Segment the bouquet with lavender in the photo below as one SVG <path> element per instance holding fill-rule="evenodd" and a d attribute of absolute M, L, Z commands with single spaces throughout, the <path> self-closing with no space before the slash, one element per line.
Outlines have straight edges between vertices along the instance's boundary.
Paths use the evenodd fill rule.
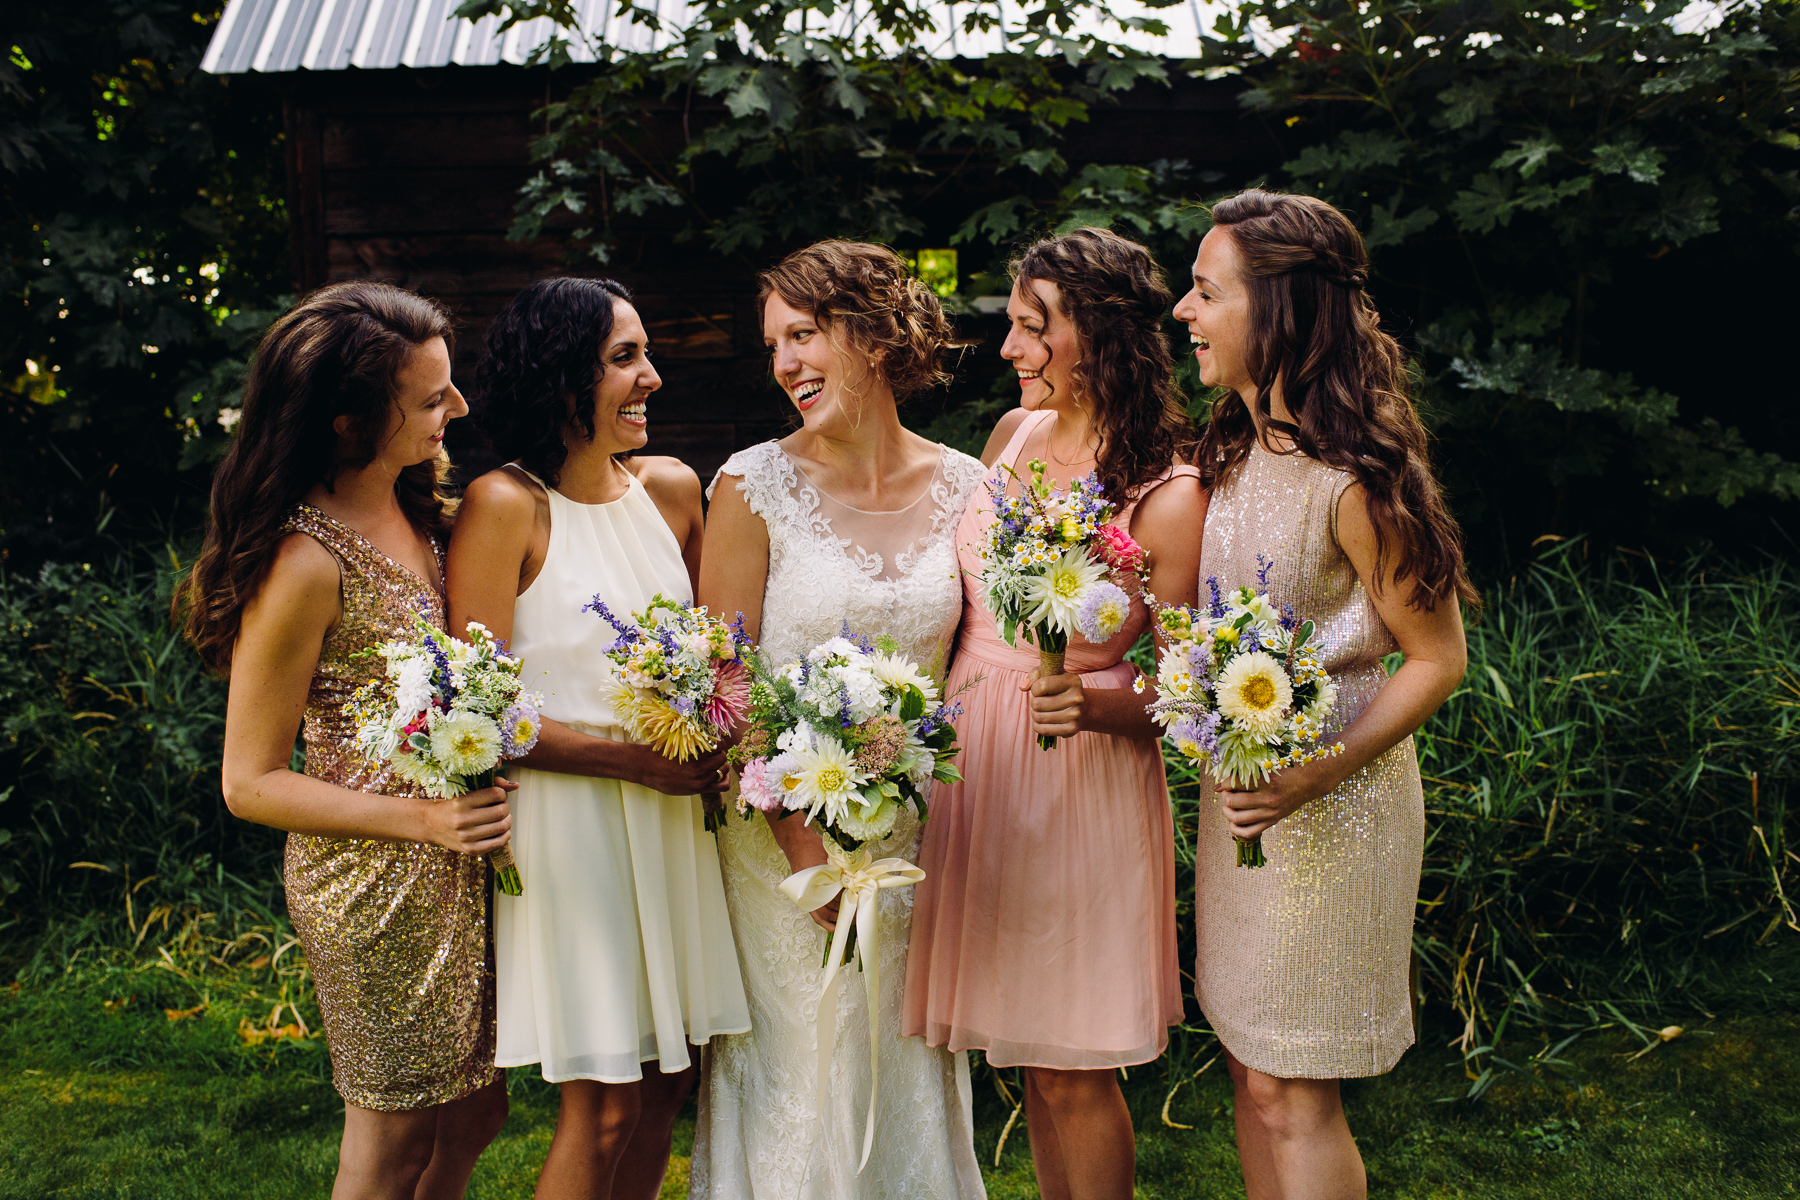
<path fill-rule="evenodd" d="M 363 653 L 386 659 L 386 672 L 357 690 L 345 709 L 357 724 L 352 744 L 372 763 L 391 765 L 397 777 L 420 787 L 430 796 L 443 800 L 492 786 L 500 761 L 524 756 L 537 744 L 542 696 L 521 690 L 521 660 L 505 654 L 489 630 L 474 621 L 467 626 L 468 641 L 452 638 L 419 617 L 414 641 L 393 640 Z M 515 896 L 522 894 L 522 882 L 510 846 L 488 854 L 500 891 Z"/>
<path fill-rule="evenodd" d="M 1254 790 L 1278 770 L 1341 753 L 1342 743 L 1319 744 L 1336 700 L 1336 684 L 1318 660 L 1313 647 L 1314 624 L 1275 609 L 1266 590 L 1271 561 L 1261 556 L 1256 589 L 1246 585 L 1224 594 L 1216 577 L 1208 579 L 1211 601 L 1203 610 L 1162 605 L 1156 616 L 1165 641 L 1156 678 L 1157 698 L 1148 711 L 1166 729 L 1165 738 L 1191 763 L 1210 765 L 1214 776 L 1234 790 Z M 1266 864 L 1259 837 L 1238 841 L 1237 865 L 1256 868 Z"/>

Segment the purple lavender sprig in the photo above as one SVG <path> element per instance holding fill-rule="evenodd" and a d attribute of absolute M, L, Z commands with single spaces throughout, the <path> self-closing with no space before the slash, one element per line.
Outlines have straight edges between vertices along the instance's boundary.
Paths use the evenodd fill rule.
<path fill-rule="evenodd" d="M 620 621 L 610 610 L 597 593 L 590 602 L 582 607 L 581 611 L 594 611 L 620 634 L 609 651 L 618 651 L 637 644 L 641 639 L 641 634 L 636 625 Z"/>

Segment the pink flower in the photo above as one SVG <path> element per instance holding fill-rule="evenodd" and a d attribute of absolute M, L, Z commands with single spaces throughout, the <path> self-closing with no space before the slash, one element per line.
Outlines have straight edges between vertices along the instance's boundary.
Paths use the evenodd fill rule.
<path fill-rule="evenodd" d="M 761 811 L 779 811 L 784 807 L 778 789 L 778 779 L 771 770 L 769 759 L 751 759 L 743 764 L 738 771 L 740 787 L 739 792 L 740 800 Z"/>
<path fill-rule="evenodd" d="M 878 777 L 886 773 L 907 744 L 907 728 L 898 718 L 890 714 L 882 714 L 868 722 L 860 729 L 867 739 L 854 755 L 857 767 L 871 776 Z"/>
<path fill-rule="evenodd" d="M 734 659 L 714 662 L 713 691 L 704 703 L 703 716 L 718 730 L 731 730 L 742 720 L 748 708 L 751 688 L 751 678 L 748 670 L 741 661 Z"/>
<path fill-rule="evenodd" d="M 1117 526 L 1108 524 L 1098 528 L 1096 536 L 1095 549 L 1102 562 L 1115 571 L 1139 572 L 1143 570 L 1147 561 L 1147 555 L 1143 548 L 1123 530 Z"/>

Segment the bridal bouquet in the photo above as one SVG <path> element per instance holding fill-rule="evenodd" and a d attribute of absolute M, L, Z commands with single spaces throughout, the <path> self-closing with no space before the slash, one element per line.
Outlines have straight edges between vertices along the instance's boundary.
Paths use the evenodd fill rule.
<path fill-rule="evenodd" d="M 863 972 L 871 1013 L 878 1012 L 880 951 L 877 897 L 881 889 L 910 886 L 924 879 L 924 871 L 899 857 L 873 859 L 869 846 L 891 834 L 904 804 L 926 817 L 925 793 L 932 781 L 957 782 L 954 721 L 961 705 L 940 699 L 938 685 L 887 638 L 870 641 L 853 637 L 847 629 L 794 662 L 775 667 L 741 640 L 754 680 L 750 690 L 748 729 L 730 754 L 740 777 L 739 813 L 802 811 L 823 830 L 827 863 L 791 874 L 779 887 L 803 912 L 811 912 L 842 896 L 836 928 L 827 946 L 818 1016 L 818 1088 L 821 1119 L 829 1110 L 829 1070 L 835 1046 L 838 972 L 854 953 Z M 871 1091 L 862 1158 L 865 1165 L 873 1142 L 880 1028 L 870 1024 Z"/>
<path fill-rule="evenodd" d="M 1073 480 L 1064 491 L 1045 483 L 1045 463 L 1035 459 L 1028 464 L 1029 481 L 1006 469 L 1020 485 L 1016 496 L 989 482 L 995 516 L 977 550 L 982 561 L 981 579 L 988 607 L 1006 644 L 1013 646 L 1020 631 L 1039 648 L 1041 675 L 1061 674 L 1071 631 L 1078 630 L 1091 642 L 1101 643 L 1116 635 L 1130 617 L 1131 598 L 1120 584 L 1129 582 L 1140 589 L 1148 557 L 1126 531 L 1107 523 L 1116 511 L 1094 474 Z M 1039 735 L 1040 748 L 1055 748 L 1056 738 Z"/>
<path fill-rule="evenodd" d="M 479 623 L 469 622 L 467 642 L 449 636 L 419 617 L 413 640 L 392 640 L 363 653 L 386 659 L 385 673 L 356 690 L 345 709 L 358 726 L 351 743 L 371 763 L 391 765 L 397 777 L 420 787 L 432 798 L 447 799 L 492 786 L 499 762 L 524 756 L 535 746 L 540 732 L 542 696 L 521 690 L 521 661 L 504 653 L 491 633 Z M 522 882 L 510 846 L 488 854 L 500 891 L 513 896 L 522 895 Z"/>
<path fill-rule="evenodd" d="M 1148 709 L 1176 750 L 1191 763 L 1211 765 L 1214 776 L 1234 790 L 1254 790 L 1278 770 L 1338 754 L 1343 744 L 1319 745 L 1336 699 L 1336 684 L 1320 663 L 1311 642 L 1316 627 L 1275 609 L 1267 595 L 1268 560 L 1259 558 L 1258 590 L 1245 585 L 1223 596 L 1217 578 L 1209 578 L 1210 604 L 1202 611 L 1168 605 L 1157 610 L 1158 625 L 1165 638 L 1156 680 L 1157 698 Z M 1237 863 L 1245 868 L 1266 864 L 1259 837 L 1238 842 Z"/>

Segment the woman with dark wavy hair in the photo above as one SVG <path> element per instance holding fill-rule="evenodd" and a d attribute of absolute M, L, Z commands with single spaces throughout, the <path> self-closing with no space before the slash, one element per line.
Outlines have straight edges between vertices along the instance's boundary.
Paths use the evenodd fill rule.
<path fill-rule="evenodd" d="M 1229 1056 L 1241 1163 L 1250 1197 L 1361 1197 L 1366 1190 L 1363 1167 L 1339 1100 L 1339 1079 L 1385 1073 L 1414 1040 L 1408 970 L 1423 845 L 1423 799 L 1412 734 L 1453 691 L 1467 669 L 1461 606 L 1478 602 L 1464 572 L 1460 535 L 1433 476 L 1401 349 L 1379 326 L 1362 238 L 1341 212 L 1315 198 L 1251 190 L 1218 204 L 1193 266 L 1193 286 L 1174 311 L 1189 327 L 1203 383 L 1224 390 L 1200 446 L 1199 464 L 1213 495 L 1201 550 L 1201 572 L 1228 588 L 1254 581 L 1262 554 L 1274 559 L 1267 577 L 1271 599 L 1319 627 L 1318 653 L 1338 685 L 1337 711 L 1326 732 L 1345 746 L 1336 757 L 1281 771 L 1255 792 L 1218 789 L 1219 806 L 1203 805 L 1196 847 L 1197 996 Z M 1236 869 L 1231 840 L 1261 836 L 1269 864 L 1256 870 Z M 1397 649 L 1405 661 L 1390 678 L 1382 660 Z"/>
<path fill-rule="evenodd" d="M 444 628 L 443 551 L 451 516 L 440 491 L 444 427 L 468 409 L 450 378 L 449 316 L 432 301 L 384 284 L 352 282 L 317 290 L 270 326 L 250 367 L 236 439 L 214 476 L 206 545 L 175 604 L 207 664 L 230 675 L 221 785 L 232 813 L 288 832 L 284 873 L 289 913 L 312 970 L 337 1087 L 347 1105 L 334 1197 L 460 1198 L 478 1154 L 500 1130 L 508 1105 L 495 1065 L 486 854 L 509 841 L 504 784 L 452 800 L 434 801 L 350 747 L 354 723 L 343 709 L 352 692 L 378 671 L 367 655 L 384 640 L 415 637 L 417 617 Z M 305 773 L 290 770 L 297 729 L 304 728 Z"/>
<path fill-rule="evenodd" d="M 1175 941 L 1173 829 L 1158 736 L 1124 656 L 1150 621 L 1141 595 L 1121 632 L 1101 645 L 1071 633 L 1064 674 L 1039 678 L 1037 651 L 1004 644 L 984 603 L 976 549 L 994 512 L 985 488 L 965 511 L 956 535 L 964 581 L 964 617 L 949 690 L 971 684 L 958 726 L 963 782 L 936 787 L 921 856 L 906 998 L 904 1031 L 955 1050 L 980 1048 L 991 1065 L 1025 1067 L 1025 1105 L 1039 1187 L 1045 1197 L 1121 1200 L 1133 1194 L 1134 1133 L 1115 1070 L 1158 1058 L 1183 1011 Z M 1015 263 L 1009 334 L 1001 350 L 1021 381 L 1021 408 L 1004 415 L 983 452 L 990 490 L 1018 487 L 1007 470 L 1040 459 L 1052 484 L 1095 473 L 1118 510 L 1115 521 L 1150 552 L 1149 590 L 1166 603 L 1193 602 L 1206 500 L 1192 466 L 1180 464 L 1192 442 L 1163 325 L 1171 294 L 1148 250 L 1109 231 L 1089 228 L 1038 242 Z M 1068 739 L 1046 754 L 1033 734 Z"/>
<path fill-rule="evenodd" d="M 538 1196 L 653 1200 L 668 1162 L 672 1121 L 695 1083 L 694 1046 L 750 1026 L 713 841 L 704 828 L 701 795 L 724 787 L 723 750 L 683 764 L 629 739 L 605 696 L 614 629 L 585 605 L 597 599 L 621 617 L 645 609 L 656 595 L 692 602 L 702 526 L 700 485 L 693 471 L 674 458 L 630 454 L 646 446 L 648 399 L 662 386 L 630 291 L 609 279 L 559 278 L 529 285 L 495 318 L 477 372 L 482 424 L 506 465 L 470 483 L 448 554 L 452 621 L 481 621 L 522 659 L 524 685 L 546 695 L 538 745 L 513 768 L 514 845 L 525 893 L 496 897 L 497 1061 L 501 1067 L 535 1065 L 562 1093 L 557 1127 L 538 1185 Z"/>

